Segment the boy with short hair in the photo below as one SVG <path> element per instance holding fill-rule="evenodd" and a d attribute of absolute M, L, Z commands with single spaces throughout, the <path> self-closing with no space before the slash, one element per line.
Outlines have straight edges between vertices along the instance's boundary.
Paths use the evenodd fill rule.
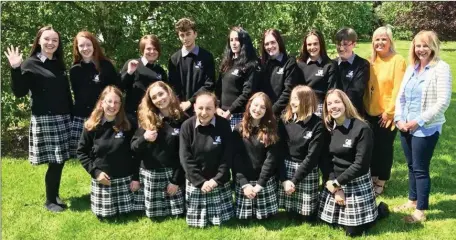
<path fill-rule="evenodd" d="M 182 44 L 182 48 L 173 54 L 170 59 L 168 64 L 169 78 L 169 83 L 173 88 L 176 94 L 179 98 L 181 102 L 181 109 L 190 115 L 194 115 L 191 106 L 195 101 L 195 97 L 198 92 L 205 91 L 213 92 L 215 85 L 215 67 L 213 55 L 208 51 L 196 45 L 195 41 L 197 34 L 195 22 L 187 18 L 181 18 L 175 25 L 175 29 Z"/>
<path fill-rule="evenodd" d="M 339 56 L 333 61 L 336 61 L 339 67 L 339 75 L 336 79 L 335 87 L 344 91 L 347 95 L 361 116 L 365 116 L 365 109 L 363 103 L 363 96 L 369 80 L 370 72 L 370 66 L 367 60 L 356 55 L 353 50 L 355 48 L 357 40 L 357 33 L 351 28 L 346 27 L 339 29 L 335 35 L 334 41 Z"/>

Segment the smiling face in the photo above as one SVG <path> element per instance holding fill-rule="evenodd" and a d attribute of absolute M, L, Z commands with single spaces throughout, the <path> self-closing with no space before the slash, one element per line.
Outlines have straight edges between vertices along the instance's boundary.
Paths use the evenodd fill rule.
<path fill-rule="evenodd" d="M 152 101 L 152 102 L 159 110 L 163 110 L 168 108 L 170 103 L 170 96 L 166 90 L 159 86 L 156 86 L 152 88 L 149 93 L 149 96 Z"/>
<path fill-rule="evenodd" d="M 230 46 L 231 49 L 233 53 L 237 56 L 239 54 L 241 47 L 238 36 L 238 33 L 235 31 L 231 31 L 229 38 Z"/>
<path fill-rule="evenodd" d="M 59 45 L 59 37 L 57 33 L 53 30 L 47 30 L 43 31 L 41 36 L 39 40 L 39 44 L 43 53 L 49 56 L 52 56 L 55 52 L 57 49 Z"/>
<path fill-rule="evenodd" d="M 390 52 L 391 42 L 387 34 L 386 33 L 382 33 L 375 36 L 374 37 L 373 42 L 373 46 L 378 55 L 383 55 L 389 52 Z"/>
<path fill-rule="evenodd" d="M 312 59 L 318 59 L 320 56 L 320 45 L 318 37 L 314 35 L 311 35 L 306 38 L 306 49 Z"/>
<path fill-rule="evenodd" d="M 293 91 L 290 97 L 290 105 L 292 113 L 295 114 L 299 113 L 300 101 L 296 91 Z"/>
<path fill-rule="evenodd" d="M 143 56 L 147 61 L 151 63 L 157 60 L 159 53 L 153 44 L 149 42 L 150 43 L 146 43 L 144 49 Z"/>
<path fill-rule="evenodd" d="M 265 115 L 266 111 L 266 106 L 265 102 L 262 97 L 258 96 L 252 100 L 250 107 L 249 112 L 252 118 L 256 120 L 260 120 Z"/>
<path fill-rule="evenodd" d="M 191 29 L 185 32 L 179 31 L 178 35 L 181 42 L 184 47 L 189 50 L 193 48 L 195 45 L 195 40 L 197 36 L 197 33 Z"/>
<path fill-rule="evenodd" d="M 196 117 L 197 115 L 197 120 L 203 125 L 208 125 L 214 116 L 216 111 L 216 107 L 214 101 L 214 100 L 211 96 L 207 95 L 202 95 L 197 98 L 195 103 L 194 106 Z"/>
<path fill-rule="evenodd" d="M 264 47 L 267 53 L 271 56 L 275 56 L 279 55 L 280 51 L 279 50 L 279 46 L 277 41 L 273 35 L 271 34 L 273 33 L 270 33 L 265 36 L 264 45 Z"/>
<path fill-rule="evenodd" d="M 90 39 L 83 37 L 77 37 L 77 44 L 78 50 L 83 59 L 91 60 L 93 57 L 94 49 L 92 41 L 90 41 Z"/>
<path fill-rule="evenodd" d="M 346 119 L 345 118 L 345 106 L 342 100 L 336 93 L 333 93 L 328 95 L 326 100 L 327 108 L 328 112 L 331 117 L 337 121 Z"/>
<path fill-rule="evenodd" d="M 354 47 L 355 47 L 356 43 L 348 40 L 344 40 L 339 43 L 336 44 L 337 51 L 339 55 L 339 57 L 343 60 L 347 60 L 352 56 Z"/>
<path fill-rule="evenodd" d="M 101 106 L 103 109 L 104 114 L 105 118 L 110 119 L 114 119 L 118 113 L 120 109 L 122 102 L 121 104 L 121 99 L 118 95 L 113 92 L 108 92 L 110 93 L 107 93 L 101 104 Z"/>
<path fill-rule="evenodd" d="M 422 38 L 419 38 L 415 40 L 414 45 L 414 52 L 418 59 L 422 62 L 427 62 L 431 60 L 432 51 L 426 41 Z"/>

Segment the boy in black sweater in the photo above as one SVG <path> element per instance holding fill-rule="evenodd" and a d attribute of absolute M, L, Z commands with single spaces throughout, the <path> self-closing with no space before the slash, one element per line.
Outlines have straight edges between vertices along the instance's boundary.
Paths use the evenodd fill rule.
<path fill-rule="evenodd" d="M 337 62 L 339 67 L 338 75 L 335 87 L 344 91 L 347 95 L 361 116 L 364 116 L 365 112 L 363 101 L 364 92 L 370 77 L 370 72 L 369 62 L 365 59 L 360 57 L 353 52 L 353 50 L 356 46 L 357 36 L 356 32 L 350 28 L 342 28 L 336 33 L 334 41 L 336 45 L 339 57 L 333 60 Z"/>
<path fill-rule="evenodd" d="M 211 53 L 195 44 L 195 40 L 197 36 L 196 27 L 194 22 L 187 18 L 182 18 L 176 23 L 175 28 L 180 40 L 182 43 L 182 49 L 174 53 L 171 57 L 168 64 L 169 78 L 169 83 L 173 88 L 181 102 L 181 109 L 191 115 L 193 115 L 191 105 L 195 103 L 195 97 L 198 92 L 205 91 L 210 92 L 214 90 L 215 84 L 215 67 L 213 55 Z"/>

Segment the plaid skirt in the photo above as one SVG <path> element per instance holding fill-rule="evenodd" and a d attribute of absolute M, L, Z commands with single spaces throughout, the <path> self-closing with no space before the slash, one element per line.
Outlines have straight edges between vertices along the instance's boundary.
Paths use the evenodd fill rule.
<path fill-rule="evenodd" d="M 236 182 L 235 195 L 235 201 L 236 217 L 239 219 L 252 219 L 250 218 L 264 219 L 269 217 L 278 213 L 277 194 L 277 182 L 273 176 L 272 178 L 267 181 L 266 185 L 257 195 L 254 199 L 250 199 L 244 196 L 242 187 L 239 182 Z M 251 181 L 249 182 L 252 186 L 256 185 L 257 181 Z"/>
<path fill-rule="evenodd" d="M 234 113 L 231 115 L 230 124 L 232 131 L 236 125 L 241 122 L 243 117 L 243 113 Z"/>
<path fill-rule="evenodd" d="M 69 144 L 71 121 L 70 115 L 48 115 L 38 116 L 32 115 L 30 123 L 29 134 L 29 161 L 34 165 L 49 163 L 55 163 L 62 164 L 71 157 L 69 152 L 70 148 Z"/>
<path fill-rule="evenodd" d="M 111 179 L 111 186 L 106 186 L 99 183 L 94 179 L 92 177 L 91 187 L 91 209 L 93 213 L 97 216 L 102 217 L 107 217 L 130 212 L 133 211 L 133 195 L 129 187 L 131 180 L 131 176 L 121 178 Z"/>
<path fill-rule="evenodd" d="M 325 188 L 321 193 L 318 217 L 324 221 L 330 223 L 335 223 L 346 226 L 357 226 L 368 223 L 373 222 L 376 218 L 378 214 L 375 197 L 372 187 L 370 172 L 357 178 L 342 186 L 342 188 L 345 194 L 345 206 L 341 206 L 336 203 L 333 195 Z"/>
<path fill-rule="evenodd" d="M 282 185 L 279 185 L 279 207 L 284 209 L 289 212 L 295 212 L 301 215 L 308 216 L 315 214 L 317 210 L 319 202 L 318 199 L 319 176 L 318 171 L 318 167 L 315 167 L 305 178 L 295 185 L 295 192 L 290 195 L 286 195 Z M 300 165 L 300 163 L 295 162 L 287 160 L 284 160 L 285 167 L 286 171 L 286 175 L 287 179 L 292 179 Z"/>
<path fill-rule="evenodd" d="M 145 209 L 147 217 L 159 217 L 166 216 L 184 214 L 184 196 L 183 192 L 181 188 L 178 189 L 175 195 L 169 196 L 166 192 L 167 185 L 170 183 L 170 179 L 172 178 L 173 170 L 172 168 L 164 168 L 149 170 L 141 168 L 140 171 L 140 180 L 144 188 L 143 198 L 143 203 L 145 199 Z"/>
<path fill-rule="evenodd" d="M 140 187 L 137 191 L 133 192 L 133 210 L 136 211 L 145 211 L 146 207 L 145 206 L 145 199 L 144 188 L 144 184 L 142 180 L 140 180 Z"/>
<path fill-rule="evenodd" d="M 79 141 L 84 127 L 84 122 L 88 119 L 82 117 L 74 116 L 73 119 L 71 127 L 70 142 L 70 157 L 73 158 L 77 158 L 76 153 L 78 146 Z"/>
<path fill-rule="evenodd" d="M 229 182 L 217 187 L 208 193 L 203 193 L 200 188 L 195 187 L 186 179 L 186 201 L 187 209 L 186 220 L 188 225 L 192 227 L 205 227 L 210 224 L 215 225 L 220 225 L 224 222 L 227 221 L 233 217 L 233 209 L 231 188 Z"/>

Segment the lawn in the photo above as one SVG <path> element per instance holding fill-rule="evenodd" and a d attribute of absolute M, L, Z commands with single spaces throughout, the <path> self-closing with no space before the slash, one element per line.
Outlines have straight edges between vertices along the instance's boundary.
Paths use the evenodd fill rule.
<path fill-rule="evenodd" d="M 302 224 L 288 220 L 281 214 L 275 219 L 262 222 L 254 221 L 248 224 L 233 220 L 222 227 L 212 227 L 205 229 L 195 229 L 187 227 L 184 219 L 170 219 L 160 222 L 153 221 L 142 215 L 133 215 L 115 222 L 101 222 L 90 212 L 90 177 L 76 160 L 68 161 L 64 169 L 61 188 L 61 197 L 70 205 L 68 210 L 58 214 L 52 214 L 44 209 L 44 177 L 46 166 L 33 167 L 24 159 L 2 157 L 2 239 L 135 239 L 262 239 L 345 239 L 343 230 L 333 229 L 323 224 L 310 225 L 306 223 Z M 392 213 L 390 217 L 381 221 L 363 238 L 368 239 L 455 239 L 453 230 L 456 225 L 456 169 L 456 152 L 454 147 L 456 128 L 455 92 L 456 84 L 454 84 L 452 103 L 446 114 L 447 120 L 432 160 L 431 173 L 432 185 L 428 221 L 423 224 L 407 225 L 401 219 L 405 213 Z M 387 184 L 386 193 L 377 199 L 393 206 L 403 203 L 407 200 L 407 169 L 403 153 L 397 138 L 395 144 L 395 154 L 392 178 Z M 451 65 L 453 79 L 456 74 L 456 42 L 443 43 L 441 57 Z M 355 50 L 361 57 L 369 56 L 370 43 L 360 43 Z M 406 58 L 408 52 L 409 42 L 402 41 L 397 43 L 396 49 Z"/>

